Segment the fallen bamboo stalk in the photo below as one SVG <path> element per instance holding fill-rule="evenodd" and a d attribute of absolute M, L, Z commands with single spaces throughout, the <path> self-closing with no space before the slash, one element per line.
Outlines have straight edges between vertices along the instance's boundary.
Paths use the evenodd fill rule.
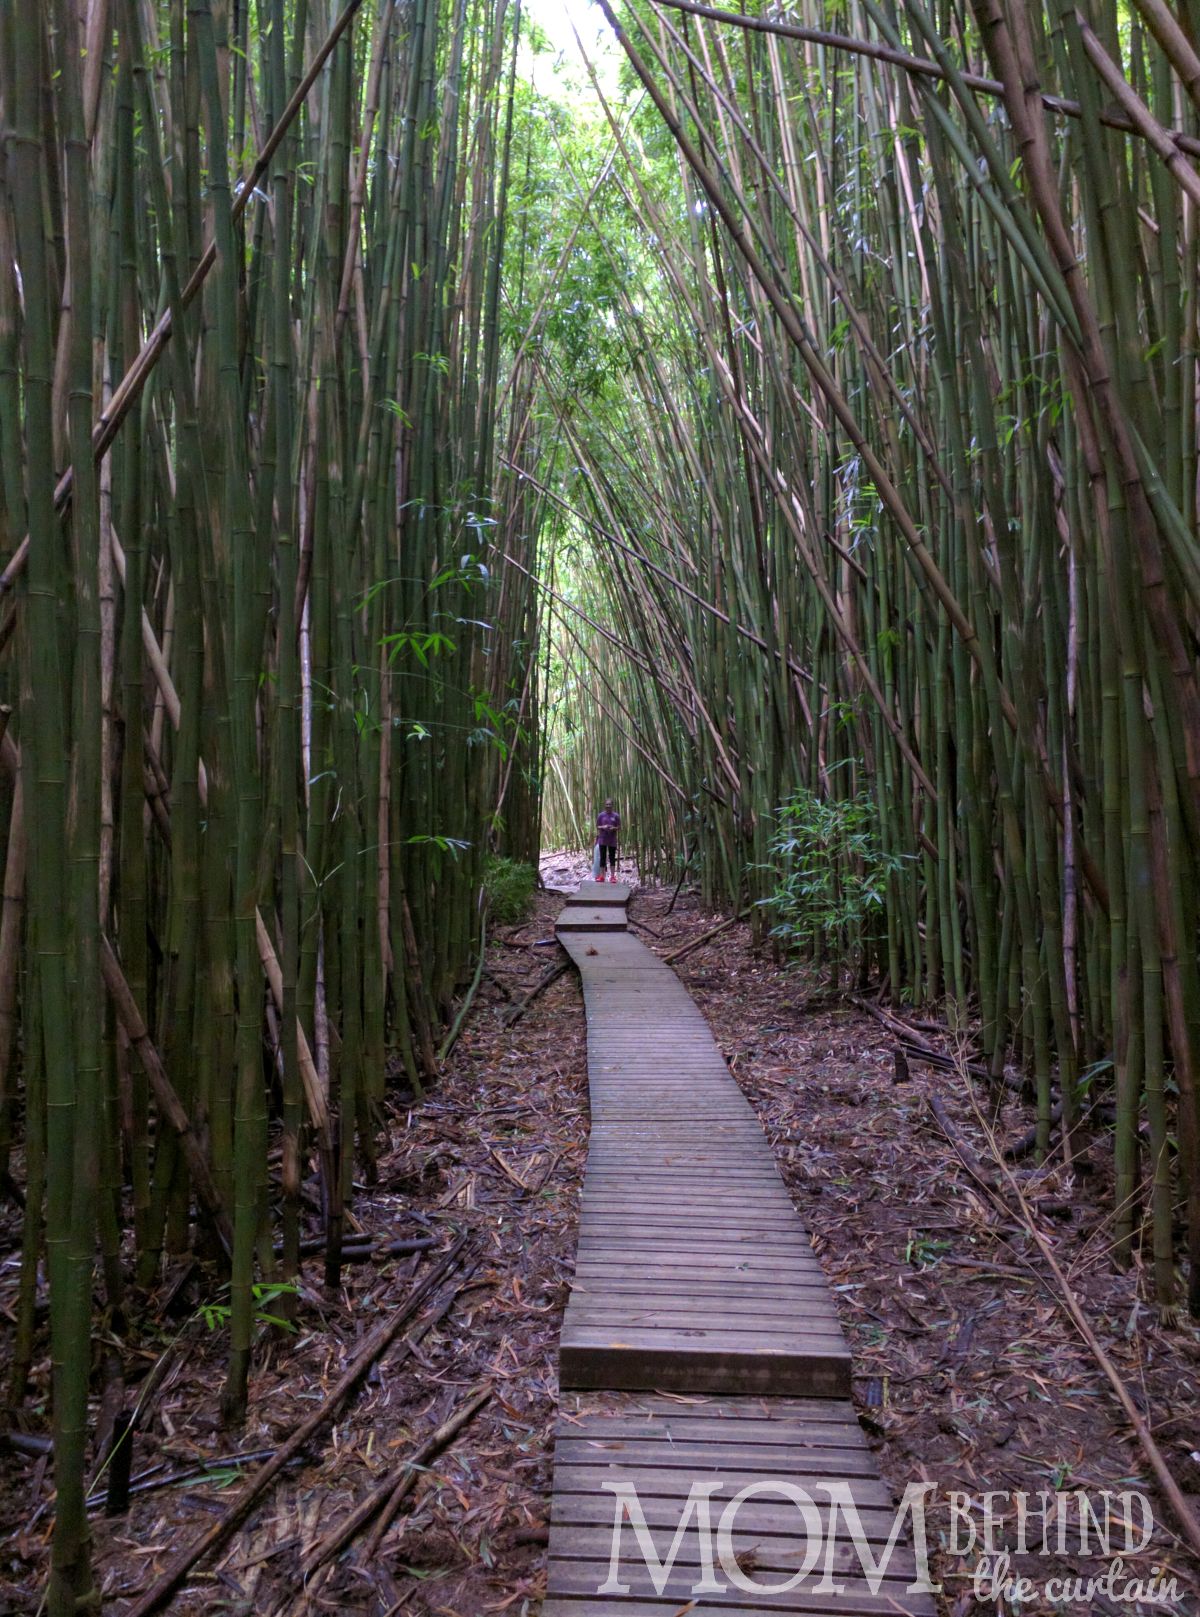
<path fill-rule="evenodd" d="M 976 1183 L 1003 1206 L 1006 1213 L 1012 1216 L 1013 1210 L 1005 1201 L 993 1174 L 989 1173 L 962 1136 L 957 1127 L 950 1118 L 941 1099 L 935 1094 L 928 1094 L 926 1099 L 929 1110 L 964 1168 Z"/>
<path fill-rule="evenodd" d="M 1003 1154 L 1008 1161 L 1020 1160 L 1039 1148 L 1040 1125 L 1036 1125 L 1017 1140 L 1005 1146 Z M 1059 1102 L 1052 1109 L 1049 1116 L 1049 1122 L 1051 1129 L 1062 1122 L 1062 1106 Z"/>
<path fill-rule="evenodd" d="M 400 1504 L 416 1483 L 423 1465 L 453 1439 L 457 1434 L 492 1397 L 495 1390 L 490 1384 L 481 1388 L 442 1424 L 404 1463 L 404 1473 L 395 1483 L 389 1496 L 384 1502 L 377 1521 L 364 1547 L 365 1558 L 370 1561 L 378 1551 L 383 1538 L 396 1514 Z"/>
<path fill-rule="evenodd" d="M 483 973 L 486 951 L 487 927 L 487 913 L 485 908 L 480 933 L 478 962 L 472 981 L 450 1029 L 437 1053 L 438 1063 L 444 1062 L 459 1037 L 479 985 Z"/>
<path fill-rule="evenodd" d="M 959 1060 L 917 1040 L 907 1036 L 899 1038 L 899 1046 L 907 1058 L 945 1072 L 958 1073 L 960 1069 Z M 1005 1089 L 1017 1095 L 1026 1096 L 1031 1087 L 1021 1080 L 1004 1074 L 993 1075 L 988 1068 L 978 1063 L 964 1062 L 962 1068 L 971 1079 Z"/>
<path fill-rule="evenodd" d="M 433 1236 L 423 1236 L 418 1238 L 400 1238 L 393 1240 L 380 1240 L 357 1237 L 347 1237 L 342 1246 L 341 1255 L 343 1262 L 361 1262 L 429 1250 L 437 1243 Z M 327 1249 L 327 1240 L 322 1236 L 301 1240 L 298 1255 L 303 1259 L 323 1254 Z M 277 1257 L 283 1256 L 282 1244 L 276 1244 L 274 1250 Z"/>
<path fill-rule="evenodd" d="M 736 924 L 743 917 L 740 909 L 735 914 L 704 933 L 662 957 L 663 963 L 670 964 Z"/>
<path fill-rule="evenodd" d="M 187 1469 L 167 1472 L 164 1464 L 155 1465 L 127 1482 L 127 1494 L 129 1498 L 175 1486 L 183 1482 L 204 1479 L 228 1470 L 270 1459 L 274 1451 L 269 1448 L 219 1457 L 201 1462 Z M 116 1514 L 109 1508 L 107 1496 L 96 1494 L 87 1501 L 89 1513 L 104 1507 L 110 1514 Z"/>
<path fill-rule="evenodd" d="M 403 1499 L 415 1484 L 421 1468 L 430 1458 L 449 1442 L 492 1396 L 494 1390 L 490 1384 L 481 1388 L 446 1420 L 403 1461 L 400 1477 L 388 1475 L 329 1533 L 316 1544 L 303 1563 L 303 1575 L 308 1578 L 343 1549 L 378 1515 L 379 1520 L 364 1548 L 364 1558 L 370 1561 Z"/>
<path fill-rule="evenodd" d="M 461 1235 L 425 1278 L 416 1285 L 387 1321 L 375 1328 L 324 1401 L 294 1430 L 220 1520 L 185 1549 L 144 1596 L 130 1610 L 126 1617 L 149 1617 L 168 1603 L 199 1561 L 227 1543 L 283 1470 L 321 1428 L 336 1417 L 363 1376 L 388 1347 L 438 1283 L 453 1269 L 460 1259 L 469 1237 Z"/>
<path fill-rule="evenodd" d="M 959 1058 L 942 1051 L 919 1036 L 910 1023 L 857 994 L 847 994 L 846 999 L 869 1014 L 897 1038 L 905 1056 L 942 1070 L 958 1072 Z M 964 1070 L 972 1078 L 1025 1096 L 1028 1086 L 1022 1080 L 1003 1073 L 995 1075 L 987 1068 L 977 1063 L 967 1062 Z"/>
<path fill-rule="evenodd" d="M 569 970 L 572 963 L 568 960 L 558 964 L 545 974 L 523 999 L 519 1001 L 509 1014 L 505 1023 L 506 1028 L 513 1026 L 525 1012 L 536 998 Z"/>

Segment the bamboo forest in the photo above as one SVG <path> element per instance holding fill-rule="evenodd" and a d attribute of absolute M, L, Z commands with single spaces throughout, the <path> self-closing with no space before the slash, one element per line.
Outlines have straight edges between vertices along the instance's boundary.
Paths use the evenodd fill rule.
<path fill-rule="evenodd" d="M 373 1613 L 380 1617 L 728 1617 L 1200 1612 L 1200 0 L 530 0 L 0 0 L 0 1612 Z"/>

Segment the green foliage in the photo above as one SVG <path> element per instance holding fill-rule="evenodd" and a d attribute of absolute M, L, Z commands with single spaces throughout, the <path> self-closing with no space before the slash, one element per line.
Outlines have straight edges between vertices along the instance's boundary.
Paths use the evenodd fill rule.
<path fill-rule="evenodd" d="M 944 1255 L 950 1251 L 952 1243 L 947 1240 L 933 1237 L 921 1231 L 910 1232 L 904 1255 L 905 1262 L 920 1270 L 936 1267 Z"/>
<path fill-rule="evenodd" d="M 484 873 L 484 886 L 493 918 L 501 924 L 513 924 L 525 918 L 531 905 L 536 883 L 536 873 L 533 866 L 505 857 L 491 856 L 486 863 Z"/>
<path fill-rule="evenodd" d="M 777 917 L 770 934 L 794 950 L 820 948 L 835 959 L 843 958 L 860 942 L 874 918 L 882 916 L 889 878 L 900 870 L 903 857 L 886 852 L 879 842 L 877 808 L 866 793 L 842 799 L 821 796 L 802 786 L 791 794 L 776 810 L 776 828 L 769 844 L 770 862 L 766 867 L 773 875 L 774 891 L 760 903 Z"/>
<path fill-rule="evenodd" d="M 280 1315 L 268 1311 L 269 1305 L 282 1296 L 299 1296 L 299 1287 L 289 1283 L 255 1284 L 250 1287 L 254 1303 L 254 1321 L 261 1325 L 270 1325 L 290 1333 L 295 1333 L 297 1328 L 294 1323 Z M 206 1302 L 201 1304 L 197 1312 L 209 1330 L 216 1330 L 225 1326 L 230 1319 L 231 1309 L 229 1304 L 214 1302 Z"/>

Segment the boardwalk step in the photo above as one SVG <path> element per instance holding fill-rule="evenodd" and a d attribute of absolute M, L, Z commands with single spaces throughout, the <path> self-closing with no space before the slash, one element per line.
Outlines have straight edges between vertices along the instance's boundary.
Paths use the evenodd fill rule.
<path fill-rule="evenodd" d="M 630 888 L 623 884 L 610 884 L 597 881 L 588 881 L 581 884 L 577 892 L 568 896 L 566 900 L 567 908 L 585 905 L 618 906 L 623 910 L 629 901 Z"/>

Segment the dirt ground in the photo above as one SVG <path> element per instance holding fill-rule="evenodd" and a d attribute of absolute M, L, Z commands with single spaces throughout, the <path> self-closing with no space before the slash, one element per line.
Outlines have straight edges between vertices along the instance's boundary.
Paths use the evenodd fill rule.
<path fill-rule="evenodd" d="M 203 1312 L 212 1278 L 199 1269 L 173 1273 L 139 1331 L 130 1382 L 155 1369 L 156 1389 L 137 1438 L 134 1503 L 124 1518 L 94 1517 L 95 1563 L 111 1611 L 126 1611 L 180 1548 L 213 1526 L 266 1453 L 275 1450 L 334 1384 L 371 1329 L 390 1314 L 458 1233 L 468 1235 L 470 1258 L 443 1319 L 396 1341 L 345 1409 L 271 1491 L 215 1563 L 204 1561 L 172 1612 L 348 1613 L 536 1617 L 543 1588 L 557 1337 L 571 1272 L 574 1220 L 587 1140 L 584 1018 L 574 974 L 560 976 L 511 1027 L 512 1010 L 561 957 L 551 927 L 562 899 L 548 891 L 527 923 L 493 937 L 477 1005 L 434 1093 L 393 1107 L 377 1185 L 357 1189 L 354 1211 L 363 1230 L 385 1239 L 433 1240 L 429 1250 L 347 1267 L 339 1296 L 323 1292 L 319 1257 L 307 1260 L 295 1335 L 265 1325 L 247 1429 L 233 1438 L 217 1421 L 224 1343 Z M 908 1082 L 893 1083 L 896 1034 L 860 1006 L 828 1000 L 800 974 L 779 969 L 740 923 L 677 965 L 771 1137 L 786 1181 L 814 1236 L 854 1352 L 858 1412 L 897 1498 L 913 1480 L 980 1499 L 984 1491 L 1144 1490 L 1154 1505 L 1155 1534 L 1114 1586 L 1164 1567 L 1181 1590 L 1173 1607 L 1096 1592 L 1059 1607 L 1038 1596 L 1019 1605 L 971 1582 L 979 1557 L 934 1549 L 945 1613 L 1200 1611 L 1200 1569 L 1174 1541 L 1171 1519 L 1102 1373 L 1064 1317 L 1046 1265 L 1028 1234 L 975 1184 L 927 1104 L 936 1095 L 971 1152 L 986 1159 L 986 1138 L 959 1077 L 912 1061 Z M 1098 1335 L 1188 1494 L 1200 1497 L 1200 1339 L 1194 1325 L 1161 1328 L 1140 1268 L 1117 1274 L 1107 1259 L 1107 1154 L 1099 1137 L 1069 1180 L 1061 1166 L 1017 1167 L 1019 1182 Z M 50 1493 L 46 1455 L 31 1451 L 46 1425 L 38 1402 L 10 1422 L 25 1435 L 22 1449 L 0 1441 L 0 1612 L 35 1613 L 44 1579 Z M 303 1569 L 321 1538 L 481 1388 L 494 1395 L 424 1466 L 378 1549 L 367 1554 L 365 1532 L 314 1574 Z M 717 923 L 684 895 L 668 917 L 668 892 L 639 890 L 629 912 L 647 945 L 663 953 Z M 10 1343 L 17 1263 L 15 1216 L 0 1217 L 0 1362 Z M 1106 1570 L 1112 1557 L 1018 1557 L 1031 1579 Z M 1021 1137 L 1033 1120 L 1017 1098 L 995 1126 L 1000 1143 Z M 565 858 L 545 864 L 546 882 L 565 887 L 587 871 Z"/>

